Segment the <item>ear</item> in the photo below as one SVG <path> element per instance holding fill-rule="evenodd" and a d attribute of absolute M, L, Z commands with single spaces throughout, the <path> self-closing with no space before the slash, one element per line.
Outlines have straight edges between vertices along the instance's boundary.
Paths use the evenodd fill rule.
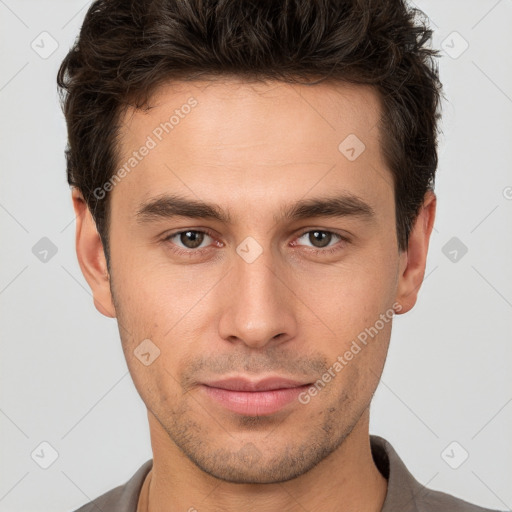
<path fill-rule="evenodd" d="M 430 236 L 432 231 L 435 218 L 436 206 L 436 197 L 433 191 L 429 190 L 425 195 L 424 200 L 409 236 L 408 246 L 407 250 L 402 252 L 400 256 L 400 266 L 399 279 L 397 293 L 397 302 L 401 307 L 396 307 L 396 313 L 401 314 L 405 313 L 412 309 L 416 302 L 418 293 L 424 277 Z"/>
<path fill-rule="evenodd" d="M 115 318 L 116 315 L 110 289 L 110 277 L 108 271 L 102 242 L 96 227 L 96 224 L 85 201 L 81 192 L 74 186 L 72 192 L 73 207 L 76 215 L 76 250 L 79 264 L 82 272 L 91 289 L 93 295 L 94 305 L 99 312 L 108 317 Z"/>

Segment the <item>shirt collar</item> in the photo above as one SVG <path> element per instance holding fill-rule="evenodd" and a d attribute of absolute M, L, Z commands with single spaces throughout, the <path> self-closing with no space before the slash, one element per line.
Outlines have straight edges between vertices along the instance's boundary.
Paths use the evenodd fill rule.
<path fill-rule="evenodd" d="M 413 512 L 417 512 L 417 504 L 416 499 L 424 487 L 414 478 L 389 442 L 379 436 L 371 435 L 370 440 L 372 454 L 375 464 L 381 473 L 388 481 L 387 494 L 381 512 L 398 512 L 402 511 Z"/>

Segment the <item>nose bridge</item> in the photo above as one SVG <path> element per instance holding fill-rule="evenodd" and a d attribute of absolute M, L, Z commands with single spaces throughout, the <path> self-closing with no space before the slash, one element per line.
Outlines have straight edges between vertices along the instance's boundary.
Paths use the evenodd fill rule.
<path fill-rule="evenodd" d="M 287 288 L 279 274 L 270 248 L 257 247 L 252 240 L 240 244 L 234 257 L 230 280 L 227 284 L 226 301 L 221 317 L 220 324 L 221 337 L 232 341 L 239 340 L 247 345 L 255 348 L 262 347 L 269 343 L 283 342 L 295 335 L 295 319 L 293 312 L 292 294 Z"/>

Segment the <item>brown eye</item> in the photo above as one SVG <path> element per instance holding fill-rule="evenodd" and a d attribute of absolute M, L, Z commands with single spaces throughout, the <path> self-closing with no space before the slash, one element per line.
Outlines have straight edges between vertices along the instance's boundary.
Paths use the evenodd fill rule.
<path fill-rule="evenodd" d="M 314 230 L 316 231 L 310 231 L 308 239 L 314 247 L 327 247 L 332 239 L 332 233 L 325 231 Z"/>
<path fill-rule="evenodd" d="M 166 237 L 165 241 L 170 243 L 175 246 L 179 249 L 185 249 L 191 250 L 201 248 L 201 249 L 205 248 L 203 242 L 208 241 L 208 239 L 212 239 L 212 236 L 205 232 L 198 230 L 186 230 L 184 231 L 176 232 Z M 203 247 L 199 246 L 203 245 Z"/>
<path fill-rule="evenodd" d="M 333 245 L 331 242 L 335 242 L 339 240 L 344 240 L 341 236 L 335 233 L 328 231 L 315 229 L 303 233 L 298 239 L 308 243 L 303 243 L 298 245 L 304 245 L 307 247 L 309 247 L 321 249 Z"/>
<path fill-rule="evenodd" d="M 326 256 L 343 251 L 350 242 L 348 238 L 333 231 L 318 229 L 312 229 L 305 231 L 291 244 L 294 246 L 301 246 L 311 253 L 315 253 L 320 256 L 324 255 Z"/>
<path fill-rule="evenodd" d="M 179 234 L 179 240 L 183 245 L 185 247 L 189 249 L 194 249 L 200 246 L 203 241 L 205 237 L 205 233 L 198 231 L 186 231 Z"/>

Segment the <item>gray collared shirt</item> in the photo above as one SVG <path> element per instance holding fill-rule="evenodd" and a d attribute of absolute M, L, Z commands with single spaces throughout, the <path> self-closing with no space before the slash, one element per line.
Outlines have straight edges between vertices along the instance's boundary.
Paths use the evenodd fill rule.
<path fill-rule="evenodd" d="M 474 505 L 445 493 L 431 490 L 423 486 L 414 478 L 389 442 L 378 436 L 370 436 L 372 453 L 375 463 L 379 470 L 388 481 L 387 495 L 381 512 L 497 512 Z M 141 466 L 128 482 L 111 490 L 75 511 L 76 512 L 136 512 L 141 488 L 145 478 L 152 467 L 153 459 L 149 459 Z"/>

